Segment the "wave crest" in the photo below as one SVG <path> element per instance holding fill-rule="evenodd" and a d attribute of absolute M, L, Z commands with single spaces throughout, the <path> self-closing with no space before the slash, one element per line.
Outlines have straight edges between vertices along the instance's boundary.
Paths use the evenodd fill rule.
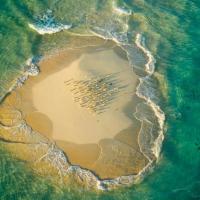
<path fill-rule="evenodd" d="M 37 32 L 42 35 L 47 34 L 53 34 L 61 31 L 70 29 L 73 26 L 70 24 L 64 24 L 57 22 L 56 21 L 53 15 L 51 10 L 47 10 L 47 11 L 42 17 L 38 17 L 36 20 L 36 22 L 32 24 L 30 22 L 28 25 L 29 27 Z"/>

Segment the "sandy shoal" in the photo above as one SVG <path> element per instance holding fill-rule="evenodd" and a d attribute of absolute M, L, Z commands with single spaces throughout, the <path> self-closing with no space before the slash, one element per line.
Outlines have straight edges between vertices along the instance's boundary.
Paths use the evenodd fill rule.
<path fill-rule="evenodd" d="M 53 124 L 53 139 L 67 141 L 80 144 L 97 143 L 102 139 L 107 138 L 112 138 L 120 131 L 130 126 L 132 122 L 131 119 L 127 118 L 122 111 L 124 107 L 130 101 L 132 96 L 131 93 L 134 91 L 136 83 L 136 78 L 129 67 L 127 62 L 116 55 L 113 50 L 107 50 L 94 53 L 84 54 L 78 59 L 74 61 L 69 65 L 63 66 L 63 69 L 49 76 L 45 79 L 33 86 L 32 90 L 33 92 L 33 103 L 36 109 L 49 117 Z M 75 80 L 86 80 L 99 75 L 106 75 L 112 73 L 120 73 L 117 77 L 118 81 L 123 85 L 127 85 L 118 97 L 111 103 L 106 111 L 98 115 L 89 113 L 87 109 L 80 107 L 80 105 L 74 101 L 70 88 L 67 88 L 64 82 L 71 78 Z M 43 62 L 41 66 L 41 67 L 47 63 Z"/>
<path fill-rule="evenodd" d="M 140 152 L 137 138 L 140 127 L 139 122 L 133 120 L 134 106 L 130 106 L 134 98 L 136 87 L 138 81 L 137 77 L 129 65 L 127 60 L 122 51 L 119 47 L 111 47 L 99 46 L 98 48 L 86 49 L 83 51 L 76 50 L 64 51 L 42 60 L 39 64 L 41 72 L 37 77 L 32 77 L 17 91 L 20 95 L 21 101 L 19 108 L 23 113 L 25 119 L 32 128 L 49 138 L 55 141 L 59 147 L 63 149 L 72 164 L 76 164 L 94 171 L 100 178 L 113 178 L 118 176 L 138 173 L 146 164 L 146 160 Z M 92 80 L 99 77 L 105 77 L 109 75 L 113 76 L 110 80 L 111 84 L 121 89 L 117 92 L 101 112 L 92 112 L 75 101 L 73 90 L 73 81 L 85 81 Z M 87 92 L 79 90 L 79 93 L 85 95 Z M 72 84 L 65 84 L 72 80 Z"/>

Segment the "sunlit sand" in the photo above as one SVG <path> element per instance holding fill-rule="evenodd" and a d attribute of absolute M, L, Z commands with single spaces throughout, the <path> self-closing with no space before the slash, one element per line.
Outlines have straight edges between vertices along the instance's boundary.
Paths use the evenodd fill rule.
<path fill-rule="evenodd" d="M 93 143 L 98 143 L 101 139 L 108 138 L 112 138 L 120 131 L 130 126 L 132 122 L 123 112 L 123 108 L 131 99 L 136 82 L 136 80 L 133 73 L 129 67 L 127 61 L 120 58 L 111 50 L 106 50 L 88 54 L 83 54 L 80 58 L 68 65 L 66 64 L 63 69 L 49 76 L 45 79 L 33 86 L 32 90 L 33 92 L 33 103 L 36 109 L 42 113 L 46 114 L 53 123 L 53 139 L 58 140 L 62 140 L 80 144 Z M 80 91 L 74 91 L 86 96 L 88 91 L 83 91 L 88 89 L 73 81 L 92 81 L 91 79 L 95 79 L 102 75 L 102 79 L 108 75 L 112 76 L 107 80 L 110 84 L 114 83 L 110 87 L 117 90 L 115 97 L 108 97 L 112 100 L 104 107 L 96 112 L 94 110 L 81 106 L 80 102 L 76 102 L 74 99 L 73 91 L 75 83 L 80 88 Z M 95 94 L 88 94 L 89 98 L 95 98 Z M 67 84 L 69 80 L 73 80 L 71 84 Z M 93 87 L 94 87 L 99 83 L 94 83 Z M 103 91 L 99 91 L 100 95 L 102 95 Z M 117 86 L 115 87 L 114 82 L 117 82 Z M 95 89 L 90 93 L 95 93 Z M 90 102 L 94 104 L 96 100 Z M 106 103 L 107 99 L 102 99 Z M 46 64 L 44 61 L 41 66 Z M 121 90 L 117 87 L 123 87 Z"/>
<path fill-rule="evenodd" d="M 126 57 L 119 47 L 109 46 L 100 46 L 100 47 L 82 51 L 78 50 L 69 50 L 63 51 L 41 61 L 39 65 L 41 72 L 37 77 L 32 77 L 26 81 L 25 85 L 17 90 L 21 98 L 20 110 L 24 113 L 24 117 L 26 121 L 32 128 L 55 142 L 66 154 L 70 162 L 91 170 L 101 178 L 112 178 L 123 175 L 136 174 L 145 166 L 146 160 L 140 152 L 137 139 L 140 127 L 140 125 L 132 116 L 135 111 L 133 99 L 138 81 L 137 77 L 130 66 Z"/>

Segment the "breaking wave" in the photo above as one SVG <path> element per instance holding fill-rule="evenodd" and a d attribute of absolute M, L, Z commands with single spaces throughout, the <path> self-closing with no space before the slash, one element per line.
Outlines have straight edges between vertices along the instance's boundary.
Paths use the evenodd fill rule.
<path fill-rule="evenodd" d="M 70 29 L 73 26 L 70 24 L 64 24 L 57 22 L 56 21 L 52 14 L 52 12 L 51 10 L 47 10 L 46 14 L 45 14 L 37 19 L 36 20 L 33 24 L 29 23 L 29 27 L 37 32 L 42 35 L 47 34 L 53 34 L 61 31 Z"/>
<path fill-rule="evenodd" d="M 127 15 L 128 16 L 132 14 L 132 11 L 124 7 L 121 7 L 117 6 L 115 1 L 112 2 L 113 11 L 117 13 L 119 15 Z"/>
<path fill-rule="evenodd" d="M 144 77 L 140 78 L 139 77 L 140 82 L 137 88 L 136 93 L 139 97 L 145 100 L 147 104 L 151 107 L 158 121 L 158 134 L 155 138 L 152 146 L 151 149 L 154 155 L 158 158 L 160 153 L 162 142 L 164 138 L 163 131 L 164 127 L 165 115 L 163 111 L 161 109 L 155 102 L 155 91 L 151 92 L 153 88 L 152 86 L 151 88 L 151 84 L 144 84 L 147 83 L 152 83 L 151 82 L 147 80 L 150 80 L 153 73 L 154 73 L 156 60 L 155 59 L 151 53 L 145 46 L 144 39 L 141 34 L 137 34 L 135 44 L 136 42 L 137 47 L 141 49 L 144 52 L 148 59 L 148 61 L 145 65 L 145 71 L 146 71 L 148 75 Z M 143 119 L 139 118 L 141 120 L 146 120 L 147 122 L 151 121 L 146 118 L 143 117 Z M 150 126 L 152 126 L 152 122 Z M 136 114 L 137 116 L 137 111 Z"/>

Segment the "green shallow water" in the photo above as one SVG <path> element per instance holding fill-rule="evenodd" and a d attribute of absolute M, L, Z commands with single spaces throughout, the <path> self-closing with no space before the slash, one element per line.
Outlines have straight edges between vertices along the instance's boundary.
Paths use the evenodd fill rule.
<path fill-rule="evenodd" d="M 139 200 L 185 200 L 200 199 L 200 134 L 199 130 L 200 122 L 200 85 L 199 83 L 200 71 L 199 67 L 200 59 L 199 53 L 200 49 L 200 30 L 198 25 L 200 20 L 200 2 L 197 0 L 168 0 L 164 1 L 156 0 L 126 0 L 122 1 L 118 1 L 118 5 L 125 6 L 133 11 L 133 13 L 128 22 L 130 32 L 141 32 L 146 38 L 148 47 L 152 52 L 157 60 L 156 69 L 157 76 L 161 77 L 160 87 L 163 93 L 163 97 L 162 108 L 166 114 L 166 127 L 165 138 L 160 158 L 152 173 L 147 176 L 142 183 L 128 188 L 98 194 L 81 189 L 59 188 L 52 183 L 36 175 L 28 168 L 27 163 L 18 160 L 6 151 L 3 142 L 0 146 L 1 159 L 0 162 L 0 199 L 4 200 L 21 199 L 74 199 L 130 200 L 134 199 Z M 46 0 L 42 1 L 30 0 L 3 0 L 0 6 L 0 72 L 1 88 L 6 86 L 18 72 L 29 57 L 53 49 L 60 47 L 64 44 L 67 44 L 69 40 L 64 32 L 49 36 L 43 36 L 39 35 L 28 27 L 28 23 L 35 21 L 34 16 L 42 15 L 48 8 L 53 10 L 57 20 L 63 23 L 72 23 L 74 27 L 73 31 L 77 33 L 82 32 L 88 21 L 93 15 L 95 9 L 100 13 L 97 19 L 100 24 L 104 20 L 109 18 L 109 9 L 112 1 L 86 0 L 66 0 L 54 1 Z M 1 89 L 1 93 L 5 92 Z"/>

